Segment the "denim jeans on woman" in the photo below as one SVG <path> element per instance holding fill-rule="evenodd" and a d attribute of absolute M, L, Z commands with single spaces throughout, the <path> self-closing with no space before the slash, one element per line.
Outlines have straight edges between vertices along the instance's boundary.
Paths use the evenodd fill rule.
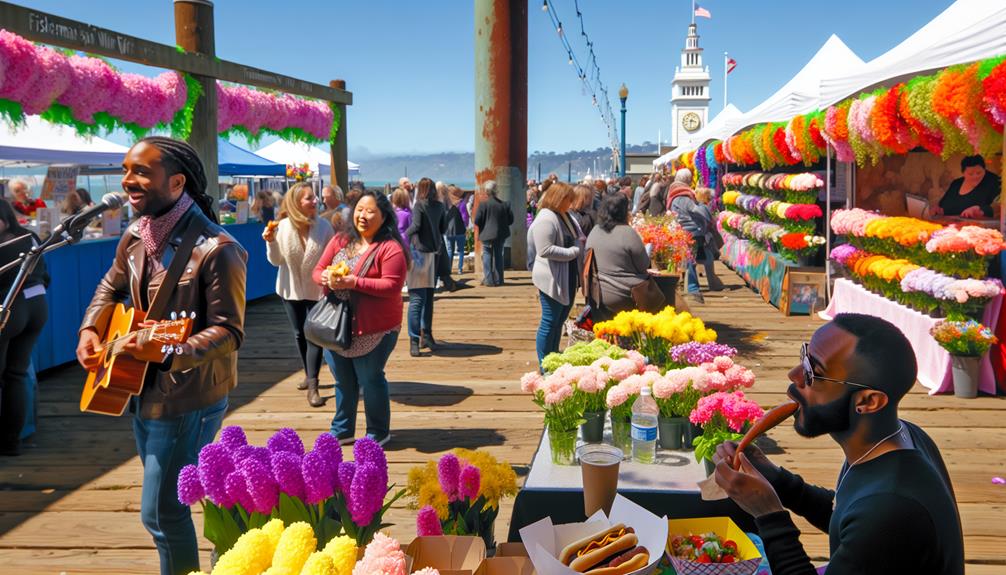
<path fill-rule="evenodd" d="M 408 323 L 408 333 L 411 339 L 416 339 L 420 337 L 421 332 L 430 335 L 432 328 L 433 312 L 434 288 L 409 288 Z"/>
<path fill-rule="evenodd" d="M 200 569 L 196 534 L 189 506 L 181 504 L 178 499 L 177 485 L 179 472 L 186 465 L 196 463 L 200 449 L 213 440 L 220 427 L 228 406 L 226 397 L 211 405 L 174 418 L 148 419 L 140 417 L 139 398 L 133 398 L 133 429 L 138 452 L 144 471 L 141 501 L 141 518 L 144 526 L 153 538 L 160 557 L 160 574 L 165 575 L 183 575 Z"/>
<path fill-rule="evenodd" d="M 331 424 L 330 433 L 340 439 L 353 437 L 355 433 L 357 409 L 360 390 L 363 394 L 366 423 L 366 435 L 379 440 L 390 434 L 390 408 L 389 387 L 384 370 L 389 357 L 397 342 L 398 331 L 387 333 L 372 351 L 360 357 L 354 358 L 346 358 L 329 350 L 325 350 L 325 358 L 335 378 L 336 412 Z"/>
<path fill-rule="evenodd" d="M 466 236 L 462 234 L 463 235 L 452 235 L 446 236 L 446 243 L 449 253 L 449 261 L 452 261 L 457 253 L 458 265 L 458 273 L 462 275 L 464 261 L 466 240 Z"/>
<path fill-rule="evenodd" d="M 562 304 L 539 290 L 539 298 L 542 310 L 541 321 L 536 336 L 536 348 L 539 364 L 539 370 L 543 358 L 550 353 L 558 351 L 562 336 L 565 322 L 573 306 L 572 300 L 569 304 Z"/>

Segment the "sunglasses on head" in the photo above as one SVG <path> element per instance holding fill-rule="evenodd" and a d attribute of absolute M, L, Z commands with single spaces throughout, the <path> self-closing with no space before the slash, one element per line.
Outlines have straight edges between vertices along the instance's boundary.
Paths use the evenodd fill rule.
<path fill-rule="evenodd" d="M 814 380 L 822 380 L 851 386 L 864 389 L 868 389 L 878 391 L 875 387 L 845 380 L 841 380 L 830 378 L 815 374 L 809 352 L 809 343 L 804 342 L 801 348 L 801 362 L 804 374 L 804 382 L 810 388 L 813 384 Z"/>

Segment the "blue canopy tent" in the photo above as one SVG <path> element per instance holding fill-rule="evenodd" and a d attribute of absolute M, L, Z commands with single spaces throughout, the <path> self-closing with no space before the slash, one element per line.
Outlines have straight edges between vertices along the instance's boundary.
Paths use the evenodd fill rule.
<path fill-rule="evenodd" d="M 219 175 L 224 176 L 276 176 L 283 177 L 286 173 L 286 165 L 272 162 L 247 150 L 239 147 L 222 138 L 218 138 L 218 155 Z"/>

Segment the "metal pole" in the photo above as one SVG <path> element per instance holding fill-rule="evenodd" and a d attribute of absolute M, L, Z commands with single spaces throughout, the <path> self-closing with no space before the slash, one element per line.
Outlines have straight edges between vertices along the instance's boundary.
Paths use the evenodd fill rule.
<path fill-rule="evenodd" d="M 620 155 L 620 176 L 625 176 L 626 172 L 626 161 L 625 157 L 626 149 L 626 136 L 625 132 L 626 128 L 626 98 L 620 98 L 621 102 L 621 132 Z"/>
<path fill-rule="evenodd" d="M 196 103 L 193 114 L 192 128 L 188 141 L 199 154 L 203 162 L 208 184 L 207 194 L 220 200 L 219 176 L 218 167 L 216 79 L 205 76 L 193 76 L 202 85 L 203 93 Z M 185 51 L 202 54 L 211 59 L 215 59 L 214 21 L 213 4 L 208 0 L 174 0 L 176 44 Z"/>
<path fill-rule="evenodd" d="M 725 110 L 728 100 L 728 70 L 729 66 L 728 64 L 729 60 L 728 53 L 724 51 L 724 83 L 723 102 L 723 106 Z"/>
<path fill-rule="evenodd" d="M 826 299 L 830 303 L 831 293 L 831 266 L 830 262 L 831 242 L 831 230 L 830 226 L 831 212 L 831 193 L 832 189 L 831 180 L 831 146 L 828 142 L 826 145 L 826 178 L 825 182 L 826 188 L 825 225 L 826 251 L 825 268 L 826 266 Z"/>
<path fill-rule="evenodd" d="M 572 161 L 568 162 L 567 178 L 567 182 L 572 182 L 571 175 L 571 162 Z"/>

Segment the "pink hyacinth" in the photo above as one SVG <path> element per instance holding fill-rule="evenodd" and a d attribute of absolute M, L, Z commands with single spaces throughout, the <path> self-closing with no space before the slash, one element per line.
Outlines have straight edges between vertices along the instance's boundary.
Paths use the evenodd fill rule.
<path fill-rule="evenodd" d="M 178 497 L 179 502 L 185 505 L 192 505 L 200 501 L 205 495 L 204 490 L 199 478 L 198 468 L 192 464 L 184 466 L 179 473 L 177 489 Z"/>
<path fill-rule="evenodd" d="M 363 558 L 356 564 L 353 570 L 353 575 L 406 575 L 406 564 L 405 555 L 397 541 L 382 533 L 378 532 L 374 536 L 373 540 L 366 547 Z"/>
<path fill-rule="evenodd" d="M 481 485 L 481 474 L 479 468 L 471 465 L 465 465 L 460 472 L 459 481 L 459 490 L 461 499 L 472 501 L 477 500 Z"/>
<path fill-rule="evenodd" d="M 460 487 L 459 482 L 460 482 L 461 464 L 457 456 L 452 453 L 447 453 L 441 457 L 438 463 L 438 477 L 442 492 L 448 497 L 449 501 L 454 501 L 458 499 Z"/>
<path fill-rule="evenodd" d="M 418 511 L 416 522 L 417 536 L 438 536 L 443 535 L 443 531 L 441 523 L 436 511 L 431 505 L 426 505 Z"/>
<path fill-rule="evenodd" d="M 543 383 L 544 379 L 540 373 L 536 371 L 530 372 L 523 375 L 520 380 L 522 392 L 527 393 L 533 393 L 540 389 Z"/>

